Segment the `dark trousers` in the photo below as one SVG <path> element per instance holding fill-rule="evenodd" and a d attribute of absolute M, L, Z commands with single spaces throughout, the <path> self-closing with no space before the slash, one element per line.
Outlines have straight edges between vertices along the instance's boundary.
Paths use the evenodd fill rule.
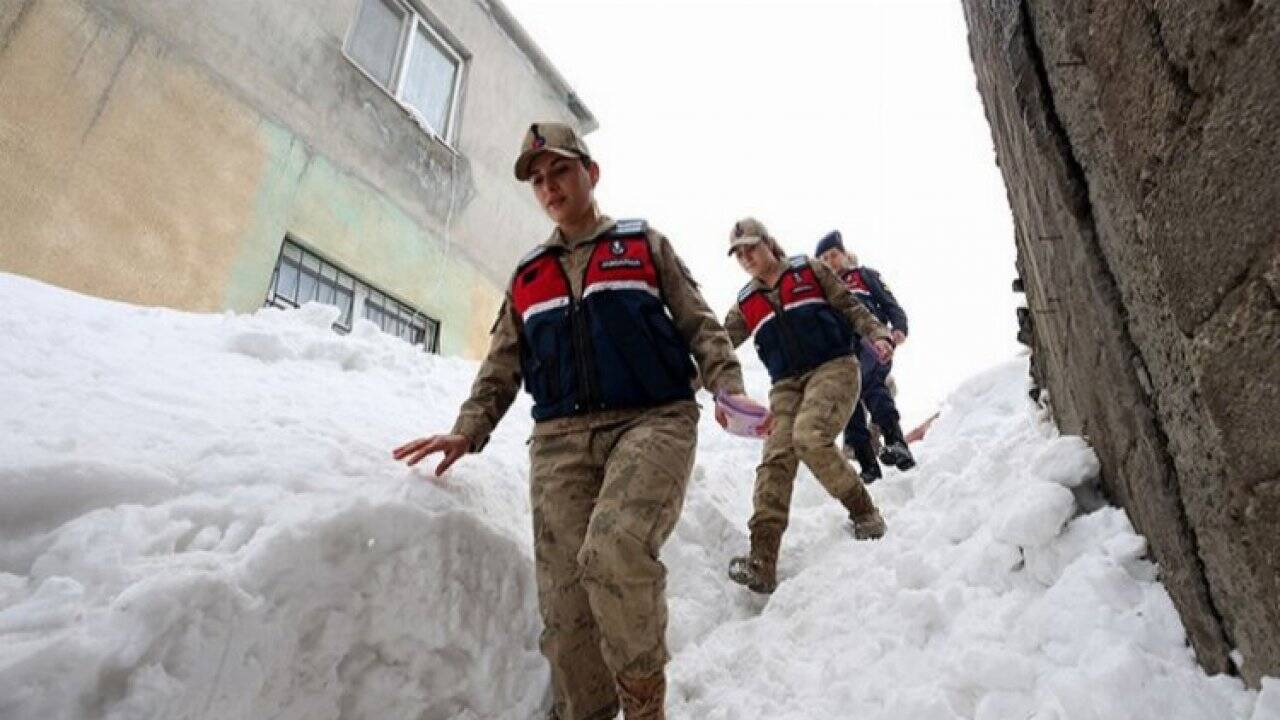
<path fill-rule="evenodd" d="M 898 413 L 895 402 L 886 384 L 892 364 L 880 364 L 874 352 L 865 344 L 861 344 L 859 359 L 861 371 L 861 394 L 843 434 L 844 444 L 855 447 L 869 443 L 871 438 L 868 423 L 868 411 L 872 421 L 879 427 L 887 444 L 902 440 Z"/>

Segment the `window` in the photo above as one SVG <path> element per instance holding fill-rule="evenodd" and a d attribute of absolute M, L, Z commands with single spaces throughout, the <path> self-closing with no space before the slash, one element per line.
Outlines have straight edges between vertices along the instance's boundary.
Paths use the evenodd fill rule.
<path fill-rule="evenodd" d="M 365 318 L 377 324 L 385 332 L 398 336 L 412 344 L 422 344 L 433 350 L 438 341 L 439 323 L 408 306 L 371 289 L 364 301 Z"/>
<path fill-rule="evenodd" d="M 340 313 L 333 329 L 344 333 L 351 331 L 355 309 L 360 308 L 362 316 L 380 327 L 383 331 L 401 338 L 412 344 L 421 345 L 429 352 L 438 352 L 439 322 L 354 277 L 286 238 L 273 273 L 265 305 L 283 308 L 296 308 L 308 302 L 318 302 L 337 307 Z"/>
<path fill-rule="evenodd" d="M 456 102 L 460 85 L 463 54 L 442 37 L 423 16 L 401 0 L 361 0 L 346 46 L 346 53 L 356 65 L 394 97 L 430 131 L 446 141 L 451 136 Z"/>

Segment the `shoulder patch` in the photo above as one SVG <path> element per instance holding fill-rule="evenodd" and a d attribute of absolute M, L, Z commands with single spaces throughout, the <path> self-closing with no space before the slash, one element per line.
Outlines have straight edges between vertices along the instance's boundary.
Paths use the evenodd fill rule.
<path fill-rule="evenodd" d="M 804 255 L 796 255 L 788 259 L 789 266 L 796 269 L 807 267 L 809 263 L 808 257 Z"/>
<path fill-rule="evenodd" d="M 517 272 L 522 268 L 539 257 L 553 250 L 546 245 L 540 244 L 534 248 L 518 261 L 516 268 Z"/>
<path fill-rule="evenodd" d="M 609 231 L 608 235 L 613 236 L 627 236 L 641 234 L 645 233 L 648 228 L 647 222 L 643 219 L 634 218 L 632 219 L 623 219 L 616 222 L 613 228 Z"/>

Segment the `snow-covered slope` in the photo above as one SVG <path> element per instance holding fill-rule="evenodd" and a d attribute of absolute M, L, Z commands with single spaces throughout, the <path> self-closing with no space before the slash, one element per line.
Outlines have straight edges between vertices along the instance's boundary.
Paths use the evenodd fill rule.
<path fill-rule="evenodd" d="M 237 317 L 186 314 L 92 300 L 12 276 L 0 275 L 0 664 L 0 719 L 127 718 L 415 718 L 531 718 L 545 709 L 547 673 L 539 655 L 527 501 L 528 400 L 519 400 L 484 453 L 465 459 L 442 481 L 392 462 L 389 448 L 418 433 L 447 429 L 475 370 L 471 363 L 423 354 L 364 325 L 342 338 L 327 330 L 333 316 L 322 306 Z M 1208 678 L 1194 665 L 1173 609 L 1122 512 L 1093 506 L 1094 457 L 1078 439 L 1059 437 L 1026 400 L 1021 360 L 976 377 L 956 392 L 918 451 L 921 467 L 872 486 L 891 526 L 884 541 L 858 544 L 847 536 L 837 507 L 802 470 L 780 568 L 783 585 L 767 602 L 725 580 L 728 557 L 743 550 L 758 443 L 726 436 L 704 417 L 697 468 L 683 517 L 663 555 L 670 568 L 671 715 L 675 718 L 1121 719 L 1280 719 L 1280 684 L 1268 680 L 1257 694 L 1230 678 Z M 765 378 L 755 371 L 750 382 L 761 396 Z"/>
<path fill-rule="evenodd" d="M 0 433 L 0 719 L 26 720 L 72 718 L 360 718 L 531 717 L 544 701 L 547 674 L 538 649 L 523 445 L 528 408 L 519 406 L 488 454 L 462 465 L 444 484 L 390 461 L 390 447 L 419 432 L 445 426 L 466 391 L 472 364 L 425 355 L 364 325 L 344 339 L 327 330 L 333 316 L 324 306 L 245 317 L 191 315 L 90 300 L 10 276 L 0 276 Z"/>

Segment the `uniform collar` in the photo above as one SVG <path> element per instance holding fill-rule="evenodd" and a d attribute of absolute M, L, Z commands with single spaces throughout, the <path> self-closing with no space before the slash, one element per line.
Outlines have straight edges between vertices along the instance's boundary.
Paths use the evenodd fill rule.
<path fill-rule="evenodd" d="M 557 226 L 544 244 L 548 247 L 553 248 L 573 249 L 585 242 L 593 240 L 612 228 L 616 225 L 616 221 L 610 217 L 602 214 L 597 223 L 586 235 L 579 237 L 567 237 Z"/>
<path fill-rule="evenodd" d="M 761 280 L 753 276 L 750 281 L 750 287 L 755 290 L 762 290 L 768 292 L 776 291 L 781 285 L 781 280 L 787 274 L 786 260 L 781 260 L 783 267 L 783 271 L 779 276 L 777 284 L 768 284 Z"/>

